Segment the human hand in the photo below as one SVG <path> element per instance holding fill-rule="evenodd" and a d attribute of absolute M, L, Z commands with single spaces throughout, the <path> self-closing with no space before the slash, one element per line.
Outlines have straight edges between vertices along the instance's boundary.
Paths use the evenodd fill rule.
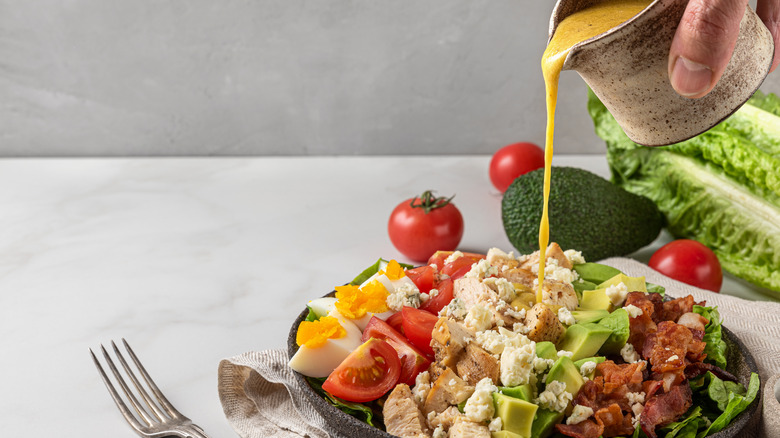
<path fill-rule="evenodd" d="M 733 53 L 739 31 L 740 22 L 745 12 L 749 0 L 690 0 L 672 43 L 669 56 L 669 75 L 672 86 L 678 94 L 691 98 L 701 98 L 712 90 L 722 75 Z M 775 54 L 770 73 L 778 66 L 780 59 L 780 0 L 758 0 L 756 12 L 772 34 L 775 44 Z"/>

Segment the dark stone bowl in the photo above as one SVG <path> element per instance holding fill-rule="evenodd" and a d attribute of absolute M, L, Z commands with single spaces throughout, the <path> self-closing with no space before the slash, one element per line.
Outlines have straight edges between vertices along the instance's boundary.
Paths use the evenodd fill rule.
<path fill-rule="evenodd" d="M 341 411 L 330 404 L 313 390 L 304 377 L 299 372 L 294 372 L 295 378 L 300 390 L 309 401 L 317 412 L 322 415 L 330 429 L 328 433 L 338 436 L 370 438 L 392 438 L 393 435 L 371 426 Z M 723 327 L 723 337 L 728 347 L 728 363 L 727 370 L 736 376 L 742 384 L 747 387 L 752 372 L 758 373 L 758 368 L 751 354 L 737 336 L 725 327 Z M 736 417 L 728 427 L 709 437 L 716 438 L 735 438 L 742 432 L 752 432 L 751 436 L 758 436 L 757 432 L 761 419 L 761 401 L 765 382 L 761 382 L 759 392 L 755 399 L 748 408 Z M 297 350 L 296 336 L 298 327 L 308 314 L 308 308 L 305 308 L 293 323 L 288 336 L 288 357 L 292 357 Z M 325 296 L 333 296 L 332 292 Z"/>

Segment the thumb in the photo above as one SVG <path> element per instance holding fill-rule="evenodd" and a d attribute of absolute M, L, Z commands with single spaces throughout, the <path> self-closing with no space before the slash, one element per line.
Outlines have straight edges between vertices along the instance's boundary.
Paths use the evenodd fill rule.
<path fill-rule="evenodd" d="M 682 96 L 692 98 L 701 98 L 711 91 L 723 73 L 732 55 L 739 32 L 740 21 L 745 13 L 748 0 L 691 0 L 688 4 L 682 19 L 678 27 L 670 49 L 669 60 L 669 75 L 672 87 Z"/>

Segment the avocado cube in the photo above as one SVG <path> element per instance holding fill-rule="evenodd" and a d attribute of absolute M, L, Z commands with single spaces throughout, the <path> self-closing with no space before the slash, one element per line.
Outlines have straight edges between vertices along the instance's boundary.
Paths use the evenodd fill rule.
<path fill-rule="evenodd" d="M 516 433 L 505 430 L 500 430 L 502 431 L 491 432 L 491 438 L 528 438 L 523 436 Z"/>
<path fill-rule="evenodd" d="M 581 359 L 574 362 L 575 365 L 582 375 L 582 370 L 581 368 L 584 363 L 589 362 L 593 362 L 597 364 L 604 362 L 606 358 L 602 356 L 595 357 L 590 357 Z M 586 377 L 592 379 L 595 374 L 595 369 L 593 372 L 589 373 Z"/>
<path fill-rule="evenodd" d="M 587 281 L 580 279 L 581 280 L 573 281 L 572 285 L 575 291 L 580 299 L 583 291 L 597 289 L 597 284 Z"/>
<path fill-rule="evenodd" d="M 552 342 L 548 341 L 542 341 L 536 343 L 535 351 L 537 356 L 544 359 L 549 359 L 553 360 L 557 359 L 557 350 L 555 346 Z"/>
<path fill-rule="evenodd" d="M 534 389 L 531 384 L 526 384 L 513 387 L 498 387 L 499 391 L 500 392 L 505 395 L 527 401 L 532 402 L 534 395 Z"/>
<path fill-rule="evenodd" d="M 580 278 L 597 285 L 621 273 L 621 271 L 615 268 L 605 265 L 597 263 L 592 263 L 588 263 L 573 265 L 573 270 L 577 272 Z"/>
<path fill-rule="evenodd" d="M 617 285 L 620 283 L 624 283 L 626 285 L 628 292 L 640 291 L 641 292 L 647 292 L 645 277 L 630 277 L 621 273 L 601 283 L 597 286 L 599 289 Z"/>
<path fill-rule="evenodd" d="M 606 292 L 606 288 L 601 288 L 599 289 L 582 291 L 582 298 L 579 305 L 580 309 L 591 310 L 604 310 L 608 311 L 612 308 L 612 303 Z"/>
<path fill-rule="evenodd" d="M 571 311 L 571 313 L 577 323 L 586 323 L 597 322 L 608 315 L 609 315 L 609 311 L 604 309 L 578 309 Z"/>
<path fill-rule="evenodd" d="M 574 361 L 587 357 L 596 355 L 599 350 L 612 333 L 612 330 L 604 326 L 593 323 L 582 324 L 578 323 L 568 327 L 558 346 L 559 350 L 571 351 L 573 355 L 571 359 Z"/>
<path fill-rule="evenodd" d="M 622 308 L 618 308 L 606 317 L 600 320 L 597 324 L 603 326 L 611 331 L 610 335 L 601 347 L 599 351 L 603 354 L 619 354 L 621 350 L 628 340 L 630 334 L 629 323 L 629 316 L 627 311 Z"/>
<path fill-rule="evenodd" d="M 564 417 L 564 413 L 550 410 L 543 408 L 539 408 L 535 419 L 532 426 L 531 438 L 548 438 L 554 431 L 555 424 L 561 423 Z"/>
<path fill-rule="evenodd" d="M 571 393 L 575 397 L 579 390 L 584 383 L 584 380 L 579 371 L 572 360 L 566 356 L 562 356 L 554 363 L 549 372 L 545 383 L 548 384 L 556 380 L 566 384 L 566 391 Z"/>
<path fill-rule="evenodd" d="M 502 418 L 502 428 L 503 430 L 515 433 L 524 437 L 530 437 L 534 419 L 538 406 L 530 402 L 498 393 L 493 393 L 493 398 L 496 410 L 495 416 Z"/>

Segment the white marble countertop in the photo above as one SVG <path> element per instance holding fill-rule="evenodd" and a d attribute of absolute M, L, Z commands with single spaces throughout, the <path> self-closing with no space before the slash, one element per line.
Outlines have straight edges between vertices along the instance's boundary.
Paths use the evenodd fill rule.
<path fill-rule="evenodd" d="M 483 251 L 493 246 L 512 249 L 501 226 L 499 193 L 491 186 L 487 174 L 488 156 L 447 157 L 211 158 L 157 159 L 0 159 L 0 332 L 3 359 L 0 363 L 0 423 L 4 436 L 135 436 L 117 411 L 92 364 L 87 349 L 126 337 L 173 404 L 207 430 L 213 438 L 236 436 L 223 415 L 217 392 L 218 360 L 247 351 L 284 347 L 289 325 L 307 301 L 347 281 L 379 257 L 403 259 L 392 246 L 385 231 L 389 213 L 398 202 L 431 188 L 441 195 L 457 194 L 453 201 L 463 212 L 466 227 L 461 249 Z M 608 177 L 604 156 L 556 156 L 556 165 L 577 165 Z M 769 299 L 728 278 L 722 291 L 754 299 Z M 636 255 L 641 261 L 650 253 L 646 250 Z M 654 246 L 669 238 L 662 235 Z"/>

